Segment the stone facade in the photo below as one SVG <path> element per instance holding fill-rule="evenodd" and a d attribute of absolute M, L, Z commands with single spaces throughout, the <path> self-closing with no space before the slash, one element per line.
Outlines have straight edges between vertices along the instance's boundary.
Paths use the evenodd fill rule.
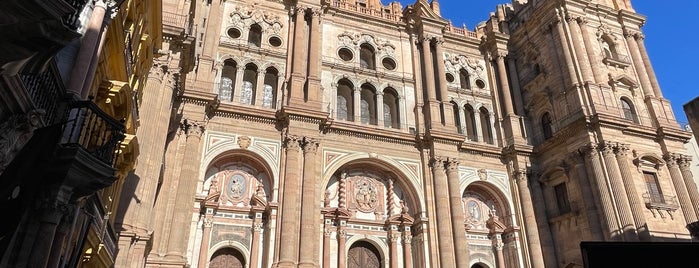
<path fill-rule="evenodd" d="M 686 224 L 697 221 L 699 196 L 682 146 L 692 135 L 678 126 L 668 101 L 663 97 L 644 46 L 640 28 L 646 18 L 634 12 L 629 1 L 613 0 L 518 1 L 498 6 L 488 21 L 471 30 L 455 27 L 440 15 L 439 2 L 420 0 L 404 8 L 400 3 L 383 4 L 378 0 L 284 1 L 163 1 L 163 47 L 149 77 L 138 135 L 141 147 L 137 168 L 125 181 L 134 192 L 124 192 L 123 241 L 117 264 L 127 267 L 581 267 L 580 241 L 690 241 Z"/>

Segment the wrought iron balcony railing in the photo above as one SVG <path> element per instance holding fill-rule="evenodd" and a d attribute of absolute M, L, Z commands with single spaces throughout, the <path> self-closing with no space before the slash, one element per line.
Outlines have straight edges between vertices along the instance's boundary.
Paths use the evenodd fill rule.
<path fill-rule="evenodd" d="M 48 125 L 55 122 L 59 113 L 60 103 L 63 100 L 66 93 L 61 77 L 53 59 L 48 68 L 42 72 L 35 74 L 20 74 L 19 76 L 28 94 L 34 105 L 34 109 L 43 110 L 44 114 L 44 123 Z"/>
<path fill-rule="evenodd" d="M 62 142 L 62 146 L 76 147 L 80 147 L 104 163 L 110 166 L 114 166 L 117 158 L 117 150 L 125 137 L 125 128 L 123 123 L 112 118 L 104 112 L 91 101 L 73 101 L 68 104 L 67 120 L 64 126 L 64 136 Z"/>

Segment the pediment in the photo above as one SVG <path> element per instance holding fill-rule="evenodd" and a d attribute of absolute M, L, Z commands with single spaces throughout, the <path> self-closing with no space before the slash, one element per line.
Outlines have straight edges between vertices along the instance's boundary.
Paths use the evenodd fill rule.
<path fill-rule="evenodd" d="M 627 75 L 621 75 L 614 78 L 613 78 L 611 82 L 615 84 L 620 84 L 624 86 L 626 86 L 630 88 L 637 88 L 638 86 L 637 82 L 633 79 Z"/>
<path fill-rule="evenodd" d="M 428 0 L 419 0 L 414 4 L 413 8 L 415 13 L 420 19 L 425 19 L 434 20 L 445 23 L 448 22 L 444 19 L 432 9 L 431 5 L 426 1 Z"/>

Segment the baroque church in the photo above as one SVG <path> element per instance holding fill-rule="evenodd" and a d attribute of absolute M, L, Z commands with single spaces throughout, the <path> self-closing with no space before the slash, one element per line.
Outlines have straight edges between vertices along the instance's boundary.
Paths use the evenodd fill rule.
<path fill-rule="evenodd" d="M 629 0 L 517 0 L 497 6 L 486 21 L 471 29 L 453 25 L 441 15 L 439 1 L 417 0 L 410 5 L 369 0 L 162 0 L 162 36 L 140 100 L 138 128 L 139 156 L 134 170 L 125 177 L 114 224 L 119 235 L 115 267 L 321 267 L 325 268 L 472 267 L 583 267 L 580 241 L 692 241 L 686 225 L 699 221 L 699 196 L 683 145 L 692 135 L 680 127 L 660 87 L 644 44 L 642 28 L 646 18 L 635 12 Z"/>

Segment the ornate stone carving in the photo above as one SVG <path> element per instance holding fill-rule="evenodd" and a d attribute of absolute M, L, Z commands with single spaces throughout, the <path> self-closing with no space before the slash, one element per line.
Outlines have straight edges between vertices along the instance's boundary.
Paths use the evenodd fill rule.
<path fill-rule="evenodd" d="M 204 122 L 191 120 L 189 119 L 184 119 L 181 124 L 181 128 L 183 129 L 187 136 L 188 137 L 201 137 L 205 129 L 205 127 L 206 123 Z"/>
<path fill-rule="evenodd" d="M 527 173 L 526 169 L 517 169 L 519 170 L 515 170 L 512 175 L 514 180 L 517 182 L 522 182 L 522 181 L 526 183 L 527 179 Z"/>
<path fill-rule="evenodd" d="M 477 170 L 477 173 L 480 180 L 487 180 L 488 174 L 487 170 L 485 169 L 481 169 Z"/>
<path fill-rule="evenodd" d="M 33 132 L 41 125 L 41 118 L 44 114 L 44 111 L 34 110 L 24 114 L 10 116 L 4 123 L 0 124 L 0 175 L 15 157 L 15 156 L 33 136 Z"/>
<path fill-rule="evenodd" d="M 586 158 L 595 159 L 599 157 L 597 150 L 598 147 L 596 143 L 591 143 L 584 146 L 583 146 L 579 149 L 580 153 L 586 157 Z"/>
<path fill-rule="evenodd" d="M 247 149 L 251 143 L 251 138 L 247 136 L 240 136 L 242 137 L 238 137 L 237 142 L 238 145 L 243 149 Z"/>
<path fill-rule="evenodd" d="M 663 156 L 663 157 L 669 169 L 670 168 L 678 167 L 678 160 L 681 158 L 679 154 L 672 153 L 668 153 Z"/>
<path fill-rule="evenodd" d="M 356 181 L 353 191 L 354 199 L 357 209 L 363 212 L 374 212 L 377 208 L 379 204 L 379 191 L 377 186 L 368 178 L 361 178 Z"/>
<path fill-rule="evenodd" d="M 286 139 L 284 144 L 288 152 L 289 151 L 298 151 L 300 148 L 300 141 L 302 141 L 302 137 L 297 136 L 293 135 L 287 135 Z"/>
<path fill-rule="evenodd" d="M 625 157 L 628 155 L 630 148 L 629 150 L 629 146 L 630 145 L 618 143 L 620 144 L 616 144 L 615 151 L 614 151 L 618 157 L 619 156 Z"/>
<path fill-rule="evenodd" d="M 315 154 L 317 151 L 319 144 L 319 143 L 317 140 L 309 138 L 304 138 L 303 141 L 303 150 L 305 154 Z"/>
<path fill-rule="evenodd" d="M 230 24 L 241 28 L 250 25 L 257 24 L 261 27 L 263 31 L 269 34 L 280 34 L 283 26 L 281 19 L 277 14 L 270 12 L 266 12 L 253 6 L 248 8 L 240 6 L 236 6 L 233 11 L 229 15 L 229 22 Z"/>
<path fill-rule="evenodd" d="M 458 160 L 459 159 L 449 158 L 448 158 L 446 162 L 446 167 L 447 171 L 454 171 L 458 170 L 459 164 L 460 164 Z"/>
<path fill-rule="evenodd" d="M 342 172 L 340 176 L 339 185 L 339 191 L 338 189 L 339 195 L 339 202 L 339 208 L 346 208 L 346 186 L 347 174 L 346 172 Z"/>
<path fill-rule="evenodd" d="M 434 169 L 440 169 L 444 168 L 444 162 L 441 157 L 435 156 L 430 161 L 429 165 Z"/>

